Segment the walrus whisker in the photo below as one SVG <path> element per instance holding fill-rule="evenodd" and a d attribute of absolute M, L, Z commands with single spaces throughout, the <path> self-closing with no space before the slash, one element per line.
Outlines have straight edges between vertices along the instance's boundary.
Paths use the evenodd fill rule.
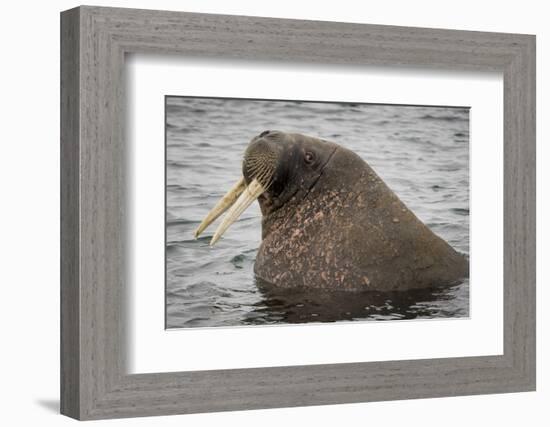
<path fill-rule="evenodd" d="M 270 163 L 266 163 L 265 158 L 255 157 L 251 159 L 247 159 L 246 168 L 249 176 L 253 177 L 259 181 L 264 187 L 266 189 L 270 186 L 273 178 L 273 168 Z"/>
<path fill-rule="evenodd" d="M 259 182 L 263 184 L 268 182 L 270 177 L 272 174 L 270 170 L 266 168 L 262 170 L 261 173 L 256 176 L 256 178 Z"/>
<path fill-rule="evenodd" d="M 247 167 L 247 172 L 248 170 L 249 175 L 253 176 L 257 175 L 259 171 L 263 170 L 265 167 L 263 164 L 259 163 L 255 164 L 252 164 Z"/>
<path fill-rule="evenodd" d="M 250 171 L 256 170 L 264 168 L 269 167 L 267 163 L 265 161 L 261 160 L 254 160 L 252 161 L 248 161 L 247 164 L 247 169 Z"/>
<path fill-rule="evenodd" d="M 205 218 L 202 221 L 199 226 L 194 233 L 194 237 L 196 238 L 213 222 L 222 214 L 233 205 L 238 198 L 247 187 L 243 176 L 238 181 L 218 202 L 209 212 Z"/>
<path fill-rule="evenodd" d="M 255 178 L 244 190 L 236 201 L 227 212 L 224 217 L 213 236 L 210 242 L 210 246 L 213 246 L 220 238 L 232 223 L 233 224 L 240 216 L 265 190 L 262 184 Z"/>
<path fill-rule="evenodd" d="M 265 169 L 265 167 L 261 165 L 259 166 L 252 167 L 248 169 L 249 176 L 259 176 Z"/>

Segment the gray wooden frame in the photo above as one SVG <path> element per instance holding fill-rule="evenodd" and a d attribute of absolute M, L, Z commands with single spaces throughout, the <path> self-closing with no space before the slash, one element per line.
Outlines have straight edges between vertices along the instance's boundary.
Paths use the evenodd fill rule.
<path fill-rule="evenodd" d="M 460 31 L 173 12 L 91 7 L 84 6 L 61 13 L 61 413 L 79 419 L 92 419 L 299 406 L 535 390 L 535 36 L 526 35 Z M 125 285 L 126 279 L 125 168 L 124 108 L 125 98 L 124 69 L 125 53 L 172 53 L 186 56 L 287 61 L 298 63 L 346 64 L 350 66 L 366 64 L 443 68 L 453 70 L 490 70 L 504 73 L 504 355 L 493 356 L 165 373 L 127 375 L 125 368 Z"/>

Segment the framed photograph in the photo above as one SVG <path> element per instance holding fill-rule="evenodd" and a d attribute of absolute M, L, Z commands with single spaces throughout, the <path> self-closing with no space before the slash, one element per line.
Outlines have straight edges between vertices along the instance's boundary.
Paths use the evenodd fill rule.
<path fill-rule="evenodd" d="M 535 36 L 82 6 L 61 13 L 61 412 L 82 420 L 526 391 L 535 390 Z"/>

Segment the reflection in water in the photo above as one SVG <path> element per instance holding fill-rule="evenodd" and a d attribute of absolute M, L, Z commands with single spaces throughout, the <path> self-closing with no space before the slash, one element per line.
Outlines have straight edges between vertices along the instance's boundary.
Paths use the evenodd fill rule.
<path fill-rule="evenodd" d="M 262 295 L 262 301 L 258 303 L 253 311 L 257 316 L 252 316 L 246 323 L 250 324 L 283 322 L 288 323 L 323 322 L 332 322 L 344 320 L 392 320 L 443 317 L 459 317 L 468 316 L 468 310 L 464 308 L 462 298 L 468 299 L 467 291 L 464 296 L 461 290 L 468 289 L 461 284 L 433 289 L 392 292 L 353 292 L 310 290 L 285 290 L 277 289 L 256 277 L 256 283 Z"/>

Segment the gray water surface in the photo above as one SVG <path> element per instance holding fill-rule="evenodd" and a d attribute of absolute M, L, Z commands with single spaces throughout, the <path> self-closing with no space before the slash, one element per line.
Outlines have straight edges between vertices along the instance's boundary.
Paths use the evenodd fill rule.
<path fill-rule="evenodd" d="M 463 317 L 469 315 L 469 283 L 467 279 L 449 288 L 413 292 L 349 294 L 344 292 L 321 293 L 275 292 L 253 278 L 253 264 L 261 239 L 261 215 L 257 203 L 253 204 L 214 247 L 207 245 L 219 219 L 196 241 L 192 233 L 207 213 L 240 176 L 243 151 L 251 138 L 267 129 L 303 133 L 333 141 L 354 151 L 365 160 L 421 220 L 456 249 L 469 254 L 469 108 L 383 105 L 172 97 L 166 97 L 166 279 L 166 324 L 167 328 L 200 327 L 362 320 L 390 320 L 424 318 Z"/>

